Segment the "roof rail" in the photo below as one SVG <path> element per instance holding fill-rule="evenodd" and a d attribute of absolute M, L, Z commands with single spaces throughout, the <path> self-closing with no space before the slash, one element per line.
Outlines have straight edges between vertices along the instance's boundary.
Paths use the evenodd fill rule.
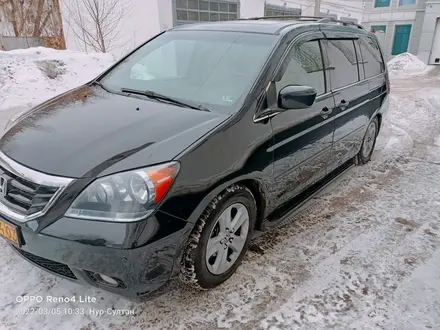
<path fill-rule="evenodd" d="M 319 20 L 318 21 L 318 22 L 323 23 L 339 23 L 345 26 L 351 25 L 355 26 L 360 29 L 364 29 L 362 25 L 349 21 L 342 20 L 338 20 L 333 18 L 327 17 L 325 17 Z"/>
<path fill-rule="evenodd" d="M 256 17 L 241 19 L 238 20 L 264 20 L 269 19 L 267 20 L 274 19 L 288 19 L 302 21 L 315 21 L 319 23 L 338 23 L 345 26 L 353 25 L 360 29 L 364 29 L 362 25 L 350 21 L 338 20 L 330 17 L 310 16 L 290 15 L 287 15 L 283 16 L 272 16 Z"/>

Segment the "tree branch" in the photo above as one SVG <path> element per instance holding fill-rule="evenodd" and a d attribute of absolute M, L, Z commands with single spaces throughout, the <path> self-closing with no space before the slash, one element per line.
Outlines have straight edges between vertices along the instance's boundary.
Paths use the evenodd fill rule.
<path fill-rule="evenodd" d="M 116 48 L 118 43 L 122 47 L 126 45 L 119 37 L 121 33 L 123 19 L 128 15 L 131 10 L 131 6 L 125 0 L 76 0 L 74 6 L 65 3 L 68 20 L 68 24 L 74 36 L 83 44 L 90 47 L 96 51 L 107 52 L 111 49 Z"/>

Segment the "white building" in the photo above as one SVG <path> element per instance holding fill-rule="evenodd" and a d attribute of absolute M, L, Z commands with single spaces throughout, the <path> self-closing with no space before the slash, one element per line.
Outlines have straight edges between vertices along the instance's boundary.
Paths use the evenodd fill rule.
<path fill-rule="evenodd" d="M 365 9 L 362 21 L 364 26 L 376 31 L 381 35 L 383 49 L 387 60 L 401 53 L 408 52 L 418 56 L 418 58 L 427 64 L 440 64 L 440 0 L 365 0 Z"/>
<path fill-rule="evenodd" d="M 116 41 L 121 43 L 112 52 L 118 56 L 147 40 L 158 33 L 177 25 L 203 21 L 201 22 L 233 20 L 239 18 L 300 14 L 313 17 L 315 0 L 130 0 L 132 7 L 130 13 L 124 20 L 121 26 L 122 30 Z M 358 0 L 348 1 L 342 0 L 334 1 L 321 1 L 321 16 L 325 16 L 354 21 L 360 23 L 362 16 L 362 3 Z M 65 7 L 72 1 L 77 4 L 79 0 L 62 0 L 62 11 L 67 47 L 71 49 L 84 50 L 83 43 L 78 42 L 78 38 L 69 26 L 69 14 Z"/>

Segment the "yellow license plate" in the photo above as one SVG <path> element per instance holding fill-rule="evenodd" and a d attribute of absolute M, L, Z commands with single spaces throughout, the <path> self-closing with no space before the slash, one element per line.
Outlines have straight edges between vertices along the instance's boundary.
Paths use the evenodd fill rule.
<path fill-rule="evenodd" d="M 2 221 L 0 221 L 0 236 L 6 239 L 12 243 L 18 246 L 20 245 L 19 242 L 17 230 L 15 226 L 9 224 Z"/>

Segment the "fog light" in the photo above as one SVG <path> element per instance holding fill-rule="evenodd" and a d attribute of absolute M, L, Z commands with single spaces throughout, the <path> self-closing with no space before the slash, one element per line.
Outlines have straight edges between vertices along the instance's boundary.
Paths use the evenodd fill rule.
<path fill-rule="evenodd" d="M 99 277 L 105 282 L 113 286 L 118 286 L 118 282 L 112 278 L 108 276 L 101 274 L 99 274 Z"/>

